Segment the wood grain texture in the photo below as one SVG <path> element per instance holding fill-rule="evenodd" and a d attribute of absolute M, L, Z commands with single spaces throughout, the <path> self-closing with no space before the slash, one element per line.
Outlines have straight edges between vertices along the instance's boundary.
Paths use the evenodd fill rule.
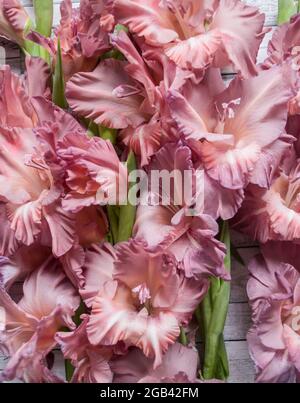
<path fill-rule="evenodd" d="M 250 383 L 254 382 L 254 367 L 249 355 L 246 339 L 246 335 L 250 325 L 250 312 L 247 300 L 246 289 L 246 285 L 248 276 L 247 269 L 237 262 L 233 260 L 232 271 L 232 279 L 231 302 L 229 309 L 227 322 L 224 334 L 228 353 L 230 361 L 230 370 L 231 374 L 229 382 L 234 383 Z M 267 54 L 267 45 L 270 38 L 275 27 L 277 19 L 277 0 L 245 0 L 247 4 L 258 6 L 262 12 L 266 12 L 266 26 L 270 27 L 270 31 L 266 36 L 262 44 L 258 57 L 258 62 L 262 62 L 265 58 Z M 17 46 L 5 40 L 0 39 L 0 64 L 10 64 L 15 72 L 20 73 L 23 67 L 23 63 L 21 53 Z M 259 250 L 256 245 L 252 240 L 233 231 L 232 232 L 232 240 L 246 264 Z M 64 377 L 64 367 L 63 358 L 60 352 L 56 351 L 54 369 L 56 374 Z M 22 293 L 22 284 L 18 283 L 12 288 L 12 293 L 16 301 L 20 300 Z M 54 26 L 58 23 L 60 17 L 59 8 L 60 0 L 54 0 Z M 32 1 L 27 0 L 22 1 L 30 15 L 33 16 L 33 10 Z M 229 82 L 233 77 L 232 71 L 226 70 L 224 77 L 225 81 Z M 6 360 L 0 352 L 0 372 L 5 365 Z M 73 2 L 75 6 L 79 4 L 78 0 Z"/>

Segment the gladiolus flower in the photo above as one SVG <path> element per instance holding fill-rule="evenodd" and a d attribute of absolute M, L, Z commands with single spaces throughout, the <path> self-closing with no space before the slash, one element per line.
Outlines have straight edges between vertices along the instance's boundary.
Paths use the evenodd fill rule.
<path fill-rule="evenodd" d="M 297 246 L 287 243 L 280 244 L 276 243 L 270 243 L 262 248 L 262 255 L 257 256 L 250 264 L 249 268 L 251 276 L 248 285 L 248 294 L 252 310 L 253 326 L 248 335 L 251 355 L 255 362 L 257 371 L 257 381 L 270 383 L 283 382 L 290 382 L 300 375 L 299 359 L 300 355 L 300 271 L 299 258 L 295 258 L 294 267 L 289 263 L 291 255 L 297 255 Z M 279 249 L 283 252 L 281 256 L 277 253 L 275 257 L 273 252 Z"/>
<path fill-rule="evenodd" d="M 221 68 L 233 64 L 236 70 L 246 76 L 256 74 L 255 62 L 258 50 L 264 35 L 263 27 L 264 23 L 264 15 L 259 13 L 258 9 L 247 5 L 238 0 L 221 0 L 204 2 L 196 0 L 113 0 L 113 12 L 117 21 L 129 27 L 130 31 L 145 38 L 146 42 L 153 46 L 160 46 L 167 56 L 183 69 L 205 69 L 211 65 Z"/>
<path fill-rule="evenodd" d="M 4 371 L 1 375 L 1 379 L 10 380 L 17 378 L 38 382 L 54 379 L 45 364 L 46 355 L 56 346 L 55 335 L 61 327 L 65 326 L 71 329 L 75 326 L 71 318 L 74 314 L 79 304 L 79 299 L 74 288 L 65 277 L 58 262 L 50 258 L 27 278 L 23 287 L 23 296 L 17 305 L 1 287 L 0 291 L 0 302 L 4 312 L 0 325 L 2 342 L 11 357 Z"/>

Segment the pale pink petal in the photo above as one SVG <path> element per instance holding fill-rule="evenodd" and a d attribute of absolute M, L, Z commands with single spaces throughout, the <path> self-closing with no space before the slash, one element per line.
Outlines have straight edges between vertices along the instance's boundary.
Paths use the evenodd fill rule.
<path fill-rule="evenodd" d="M 131 296 L 131 290 L 115 281 L 111 281 L 104 284 L 103 288 L 99 294 L 94 298 L 93 303 L 92 310 L 87 327 L 87 333 L 90 343 L 96 346 L 101 343 L 103 345 L 113 345 L 122 340 L 131 343 L 135 342 L 143 333 L 145 329 L 147 317 L 146 315 L 138 315 Z"/>
<path fill-rule="evenodd" d="M 70 251 L 70 250 L 74 244 L 75 236 L 75 222 L 73 214 L 64 210 L 61 206 L 55 205 L 44 208 L 44 216 L 50 231 L 52 240 L 52 249 L 55 256 L 59 257 Z"/>
<path fill-rule="evenodd" d="M 120 23 L 128 26 L 130 30 L 140 36 L 144 36 L 149 44 L 155 45 L 168 43 L 178 38 L 178 35 L 176 31 L 176 17 L 166 8 L 160 6 L 164 4 L 159 0 L 145 0 L 142 2 L 138 0 L 115 0 L 113 11 L 116 18 Z"/>
<path fill-rule="evenodd" d="M 50 69 L 48 63 L 41 58 L 27 56 L 25 60 L 26 66 L 26 81 L 28 92 L 29 97 L 45 96 L 46 91 L 49 87 L 50 77 Z M 36 78 L 39 77 L 39 80 Z"/>
<path fill-rule="evenodd" d="M 216 53 L 219 49 L 221 45 L 221 35 L 217 30 L 208 31 L 206 34 L 201 34 L 184 40 L 169 44 L 165 48 L 166 55 L 180 67 L 184 69 L 204 69 L 211 65 L 214 59 Z"/>
<path fill-rule="evenodd" d="M 173 380 L 180 373 L 184 374 L 189 382 L 194 382 L 197 376 L 198 353 L 190 347 L 186 347 L 178 343 L 174 343 L 163 356 L 162 364 L 155 369 L 153 369 L 153 361 L 145 356 L 140 350 L 136 349 L 131 350 L 128 354 L 115 360 L 111 361 L 111 366 L 114 373 L 114 383 L 135 383 L 139 382 L 143 383 L 148 381 L 146 379 L 152 378 L 155 382 L 159 382 L 166 378 Z"/>
<path fill-rule="evenodd" d="M 146 166 L 149 162 L 151 157 L 160 149 L 163 136 L 163 130 L 160 123 L 154 119 L 154 120 L 146 124 L 141 125 L 135 129 L 129 128 L 123 130 L 121 134 L 123 139 L 124 144 L 130 148 L 136 155 L 140 156 L 141 160 L 141 165 L 142 167 Z"/>
<path fill-rule="evenodd" d="M 258 8 L 247 5 L 243 2 L 238 0 L 223 0 L 219 2 L 219 6 L 214 14 L 209 30 L 216 31 L 220 33 L 226 55 L 225 60 L 221 51 L 216 63 L 218 67 L 224 67 L 229 64 L 232 63 L 236 70 L 244 76 L 253 75 L 257 74 L 256 63 L 256 57 L 265 32 L 263 29 L 265 20 L 265 15 L 260 12 Z"/>
<path fill-rule="evenodd" d="M 151 304 L 156 308 L 167 308 L 171 306 L 176 296 L 172 292 L 178 288 L 179 280 L 176 270 L 174 259 L 166 254 L 158 255 L 153 255 L 147 251 L 147 245 L 144 241 L 133 240 L 118 245 L 117 250 L 117 259 L 115 263 L 114 278 L 127 285 L 129 289 L 136 290 L 138 286 L 146 285 L 150 293 L 151 299 Z M 140 266 L 144 268 L 142 272 Z"/>
<path fill-rule="evenodd" d="M 141 105 L 143 101 L 143 97 L 138 94 L 123 97 L 117 90 L 121 85 L 127 85 L 136 88 L 136 82 L 129 77 L 125 71 L 123 62 L 115 60 L 104 60 L 92 73 L 83 73 L 74 75 L 67 85 L 66 94 L 69 103 L 74 112 L 85 117 L 93 120 L 98 124 L 117 129 L 125 128 L 131 125 L 135 127 L 144 122 L 146 118 L 140 110 Z"/>
<path fill-rule="evenodd" d="M 156 369 L 162 363 L 163 357 L 163 353 L 165 353 L 170 345 L 174 344 L 180 333 L 180 329 L 177 320 L 173 314 L 169 313 L 160 312 L 158 316 L 148 317 L 146 328 L 141 338 L 137 341 L 136 345 L 142 349 L 146 357 L 154 357 L 153 369 Z"/>
<path fill-rule="evenodd" d="M 104 243 L 102 246 L 94 245 L 86 252 L 85 257 L 85 261 L 83 267 L 85 281 L 85 285 L 80 291 L 80 293 L 87 306 L 91 306 L 95 297 L 101 289 L 104 284 L 108 281 L 112 279 L 113 272 L 114 268 L 114 264 L 116 257 L 116 252 L 114 248 L 108 243 Z"/>
<path fill-rule="evenodd" d="M 286 325 L 284 327 L 284 336 L 283 336 L 285 340 L 291 361 L 293 362 L 298 372 L 299 370 L 300 372 L 300 337 L 293 329 Z"/>

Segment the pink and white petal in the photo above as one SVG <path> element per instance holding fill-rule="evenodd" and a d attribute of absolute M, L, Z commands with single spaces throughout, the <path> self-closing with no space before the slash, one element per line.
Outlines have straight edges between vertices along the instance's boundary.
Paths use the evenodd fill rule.
<path fill-rule="evenodd" d="M 247 186 L 250 180 L 251 174 L 256 164 L 259 159 L 261 150 L 259 146 L 255 143 L 250 144 L 244 147 L 231 147 L 223 143 L 212 143 L 208 141 L 205 141 L 197 145 L 197 152 L 200 155 L 206 171 L 208 175 L 222 186 L 226 188 L 235 190 L 242 189 Z"/>
<path fill-rule="evenodd" d="M 191 319 L 192 316 L 195 310 L 207 292 L 209 287 L 209 280 L 201 279 L 200 281 L 194 280 L 196 279 L 187 278 L 182 274 L 180 277 L 180 284 L 177 292 L 176 299 L 173 305 L 170 310 L 177 320 L 180 325 L 187 325 Z"/>
<path fill-rule="evenodd" d="M 75 244 L 66 254 L 60 257 L 60 261 L 63 269 L 66 275 L 73 285 L 77 288 L 83 287 L 85 280 L 83 274 L 83 267 L 85 259 L 85 255 L 83 247 L 79 245 Z"/>
<path fill-rule="evenodd" d="M 104 383 L 112 383 L 113 378 L 113 374 L 110 367 L 106 357 L 103 356 L 100 351 L 89 350 L 87 353 L 87 357 L 85 361 L 81 361 L 79 365 L 75 370 L 72 379 L 72 383 L 95 383 L 99 384 Z"/>
<path fill-rule="evenodd" d="M 174 290 L 178 289 L 179 282 L 179 278 L 176 271 L 176 263 L 173 255 L 161 254 L 152 254 L 147 251 L 147 246 L 146 242 L 135 239 L 130 241 L 119 244 L 117 248 L 117 259 L 115 263 L 114 278 L 127 285 L 129 289 L 139 293 L 139 291 L 135 291 L 138 287 L 145 286 L 148 290 L 151 299 L 151 303 L 154 308 L 167 308 L 171 306 L 175 299 Z M 142 272 L 140 267 L 144 267 Z"/>
<path fill-rule="evenodd" d="M 216 181 L 211 178 L 207 173 L 204 173 L 204 195 L 202 196 L 204 200 L 203 203 L 203 213 L 206 214 L 211 215 L 214 219 L 218 219 L 220 217 L 224 220 L 230 219 L 234 217 L 242 205 L 244 198 L 244 189 L 231 190 L 233 189 L 228 189 L 222 186 Z"/>
<path fill-rule="evenodd" d="M 265 15 L 260 12 L 258 8 L 247 5 L 243 2 L 238 0 L 224 0 L 220 2 L 213 16 L 212 22 L 209 28 L 212 31 L 216 30 L 221 36 L 224 48 L 228 58 L 227 61 L 222 59 L 222 55 L 217 66 L 224 67 L 229 64 L 232 63 L 237 71 L 245 77 L 257 74 L 256 61 L 259 48 L 265 33 L 264 29 Z"/>
<path fill-rule="evenodd" d="M 50 257 L 40 268 L 32 273 L 25 281 L 23 287 L 24 294 L 18 305 L 23 310 L 34 317 L 40 319 L 50 317 L 54 311 L 60 308 L 59 315 L 66 326 L 73 327 L 72 317 L 79 305 L 79 297 L 75 289 L 66 277 L 58 261 Z"/>
<path fill-rule="evenodd" d="M 258 185 L 259 187 L 268 189 L 274 181 L 279 174 L 282 163 L 284 159 L 291 155 L 292 151 L 292 145 L 294 141 L 294 137 L 287 135 L 283 134 L 278 140 L 274 141 L 271 145 L 266 148 L 262 149 L 262 151 L 259 159 L 255 165 L 254 171 L 252 172 L 250 181 L 254 184 Z"/>
<path fill-rule="evenodd" d="M 296 211 L 287 207 L 282 199 L 278 193 L 268 192 L 268 211 L 270 222 L 270 226 L 275 235 L 276 239 L 276 234 L 279 239 L 286 241 L 291 241 L 295 240 L 300 239 L 300 214 Z M 273 199 L 270 198 L 273 196 Z"/>
<path fill-rule="evenodd" d="M 205 69 L 211 65 L 217 52 L 221 45 L 221 36 L 217 30 L 213 30 L 206 33 L 191 37 L 190 38 L 166 45 L 165 50 L 166 55 L 181 68 L 190 70 L 197 69 Z"/>
<path fill-rule="evenodd" d="M 153 105 L 155 101 L 155 90 L 156 92 L 155 84 L 149 73 L 149 70 L 145 62 L 132 42 L 129 37 L 124 31 L 121 31 L 117 34 L 111 35 L 111 41 L 114 47 L 116 47 L 125 57 L 129 64 L 125 68 L 129 75 L 143 85 L 145 89 L 149 99 L 150 105 Z"/>
<path fill-rule="evenodd" d="M 68 81 L 66 89 L 66 95 L 71 108 L 78 114 L 94 121 L 107 127 L 121 129 L 130 126 L 136 127 L 145 121 L 145 117 L 140 110 L 141 105 L 143 102 L 143 98 L 139 93 L 136 82 L 130 78 L 124 70 L 125 66 L 124 62 L 113 60 L 105 60 L 99 64 L 93 72 L 76 74 Z M 136 94 L 124 96 L 118 90 L 121 86 L 128 86 L 136 89 Z"/>
<path fill-rule="evenodd" d="M 0 238 L 0 254 L 3 256 L 11 256 L 17 249 L 19 245 L 19 243 L 16 238 L 15 235 L 14 231 L 11 229 L 10 222 L 7 217 L 7 212 L 6 207 L 4 203 L 0 203 L 0 221 L 1 225 Z"/>
<path fill-rule="evenodd" d="M 139 205 L 137 212 L 137 215 L 133 231 L 136 238 L 143 239 L 147 242 L 149 248 L 155 250 L 158 246 L 164 248 L 170 245 L 184 233 L 188 228 L 180 225 L 176 226 L 172 225 L 173 212 L 164 206 Z"/>
<path fill-rule="evenodd" d="M 96 346 L 100 344 L 108 346 L 114 345 L 119 341 L 124 341 L 132 344 L 139 337 L 144 333 L 146 317 L 138 314 L 132 298 L 131 290 L 125 286 L 114 281 L 110 281 L 105 283 L 102 289 L 93 301 L 92 309 L 87 326 L 87 332 L 88 338 L 91 344 Z"/>
<path fill-rule="evenodd" d="M 91 307 L 94 299 L 107 281 L 112 280 L 114 265 L 116 258 L 116 250 L 108 243 L 104 243 L 100 246 L 94 245 L 87 250 L 85 254 L 85 261 L 83 267 L 85 281 L 85 285 L 81 288 L 80 293 L 85 303 L 89 307 Z"/>
<path fill-rule="evenodd" d="M 114 0 L 113 13 L 118 21 L 122 24 L 128 26 L 130 31 L 140 36 L 144 36 L 147 43 L 155 46 L 165 44 L 173 41 L 177 39 L 178 35 L 176 31 L 176 19 L 173 13 L 166 8 L 162 7 L 162 2 L 159 0 L 145 0 L 142 2 L 138 0 Z"/>
<path fill-rule="evenodd" d="M 51 206 L 48 206 L 43 209 L 45 219 L 49 228 L 51 234 L 52 242 L 52 249 L 53 253 L 56 257 L 60 257 L 70 251 L 74 244 L 75 240 L 75 219 L 73 214 L 66 211 L 59 205 L 55 205 Z"/>
<path fill-rule="evenodd" d="M 289 354 L 290 359 L 295 366 L 298 372 L 299 370 L 300 372 L 300 337 L 293 329 L 286 325 L 284 325 L 284 332 L 283 330 L 284 335 L 283 335 Z"/>
<path fill-rule="evenodd" d="M 245 80 L 238 78 L 234 79 L 226 90 L 218 98 L 219 111 L 226 106 L 236 100 L 232 113 L 227 114 L 224 129 L 224 133 L 229 133 L 235 136 L 235 145 L 237 149 L 247 149 L 248 146 L 263 148 L 268 147 L 284 133 L 287 119 L 287 103 L 291 96 L 291 86 L 288 81 L 290 74 L 290 69 L 287 65 L 280 67 L 275 67 L 270 70 L 261 72 L 258 76 Z"/>
<path fill-rule="evenodd" d="M 136 345 L 141 348 L 144 353 L 146 357 L 154 358 L 153 367 L 155 369 L 162 364 L 163 358 L 163 354 L 168 350 L 169 346 L 175 343 L 180 333 L 180 329 L 179 324 L 175 316 L 171 313 L 164 312 L 160 312 L 155 316 L 148 316 L 147 322 L 145 330 L 141 338 L 137 341 Z"/>
<path fill-rule="evenodd" d="M 8 218 L 11 223 L 11 228 L 14 232 L 16 239 L 20 242 L 26 245 L 30 245 L 34 243 L 34 242 L 41 231 L 42 209 L 41 200 L 37 200 L 35 201 L 29 202 L 21 206 L 17 206 L 7 205 L 7 214 Z"/>
<path fill-rule="evenodd" d="M 231 144 L 233 143 L 233 136 L 231 135 L 216 134 L 209 132 L 210 127 L 208 126 L 205 118 L 209 116 L 204 115 L 203 117 L 188 101 L 186 98 L 177 91 L 173 90 L 168 93 L 167 97 L 167 101 L 169 105 L 172 117 L 175 121 L 177 125 L 179 130 L 184 136 L 186 140 L 201 140 L 206 139 L 209 141 L 220 141 L 225 142 Z"/>
<path fill-rule="evenodd" d="M 153 121 L 141 125 L 135 129 L 129 128 L 123 130 L 121 135 L 123 139 L 124 144 L 130 148 L 136 155 L 140 156 L 141 162 L 142 167 L 147 166 L 149 162 L 151 157 L 160 149 L 161 145 L 162 139 L 164 135 L 160 122 Z"/>

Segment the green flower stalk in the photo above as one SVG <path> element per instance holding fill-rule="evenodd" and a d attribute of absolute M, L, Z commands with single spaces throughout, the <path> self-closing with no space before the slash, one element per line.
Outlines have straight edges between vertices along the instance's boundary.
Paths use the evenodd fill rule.
<path fill-rule="evenodd" d="M 278 0 L 278 24 L 280 25 L 289 21 L 292 16 L 300 11 L 300 2 L 297 0 Z"/>
<path fill-rule="evenodd" d="M 126 241 L 131 238 L 136 215 L 136 206 L 131 205 L 128 200 L 128 202 L 126 205 L 120 206 L 119 225 L 117 241 L 118 242 Z M 136 170 L 136 159 L 134 154 L 131 150 L 126 163 L 128 171 L 128 176 L 132 171 Z M 128 194 L 130 191 L 130 189 L 136 184 L 133 182 L 129 182 L 129 189 Z"/>
<path fill-rule="evenodd" d="M 212 278 L 210 288 L 207 295 L 196 312 L 196 317 L 202 330 L 204 345 L 204 359 L 202 375 L 204 379 L 219 379 L 226 380 L 229 375 L 229 368 L 228 359 L 223 336 L 224 329 L 227 316 L 230 297 L 230 283 L 221 279 L 216 278 Z M 228 223 L 224 221 L 222 225 L 220 240 L 227 246 L 227 252 L 224 263 L 227 270 L 230 274 L 231 268 L 231 249 L 229 227 Z"/>

